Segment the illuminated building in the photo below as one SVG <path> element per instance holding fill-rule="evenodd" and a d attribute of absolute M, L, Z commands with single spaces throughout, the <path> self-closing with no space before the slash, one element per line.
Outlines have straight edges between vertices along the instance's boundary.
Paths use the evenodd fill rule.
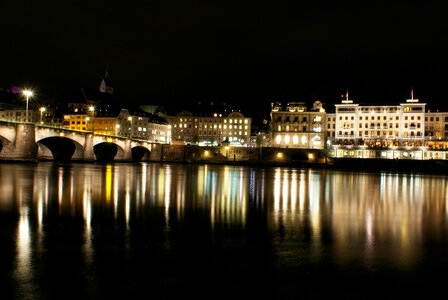
<path fill-rule="evenodd" d="M 208 116 L 196 116 L 188 111 L 184 111 L 175 116 L 169 116 L 168 121 L 171 126 L 173 142 L 182 143 L 204 145 L 218 145 L 222 142 L 227 141 L 230 145 L 239 146 L 248 146 L 250 143 L 251 127 L 251 118 L 247 118 L 241 112 L 232 112 L 226 116 L 219 113 L 212 113 Z"/>
<path fill-rule="evenodd" d="M 347 98 L 340 103 L 335 105 L 335 114 L 327 114 L 327 134 L 333 144 L 340 145 L 364 145 L 370 147 L 405 146 L 417 147 L 424 145 L 425 137 L 425 109 L 426 103 L 420 103 L 418 99 L 409 99 L 404 103 L 400 103 L 396 105 L 362 105 L 355 103 Z"/>
<path fill-rule="evenodd" d="M 326 133 L 325 130 L 326 114 L 321 101 L 315 101 L 312 108 L 308 110 L 305 102 L 287 102 L 286 107 L 282 107 L 281 103 L 277 102 L 271 104 L 271 122 L 270 126 L 271 132 L 271 146 L 276 147 L 312 149 L 324 149 Z"/>
<path fill-rule="evenodd" d="M 394 105 L 360 105 L 347 98 L 340 103 L 335 105 L 335 113 L 327 114 L 327 144 L 330 156 L 338 157 L 399 159 L 448 159 L 448 155 L 444 150 L 448 149 L 447 137 L 448 127 L 448 113 L 426 111 L 426 103 L 422 103 L 412 97 L 405 102 Z"/>
<path fill-rule="evenodd" d="M 159 117 L 145 112 L 136 111 L 131 114 L 128 109 L 121 109 L 116 121 L 115 129 L 116 135 L 129 137 L 135 139 L 139 139 L 151 142 L 171 143 L 171 126 L 166 121 Z"/>

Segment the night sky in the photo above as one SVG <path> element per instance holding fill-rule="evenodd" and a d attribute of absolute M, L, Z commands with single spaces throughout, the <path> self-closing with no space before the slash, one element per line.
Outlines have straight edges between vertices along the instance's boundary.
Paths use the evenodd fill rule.
<path fill-rule="evenodd" d="M 412 87 L 416 98 L 433 105 L 445 106 L 448 80 L 447 11 L 445 7 L 432 1 L 382 1 L 288 1 L 237 0 L 231 1 L 182 1 L 174 0 L 152 1 L 41 1 L 5 0 L 0 3 L 0 23 L 2 63 L 0 74 L 0 87 L 31 85 L 40 96 L 58 95 L 68 102 L 81 88 L 97 89 L 107 67 L 116 97 L 128 103 L 157 104 L 180 108 L 202 101 L 226 102 L 230 104 L 243 104 L 243 112 L 269 110 L 270 101 L 313 101 L 318 99 L 328 104 L 338 102 L 347 89 L 355 102 L 396 103 L 409 98 Z"/>

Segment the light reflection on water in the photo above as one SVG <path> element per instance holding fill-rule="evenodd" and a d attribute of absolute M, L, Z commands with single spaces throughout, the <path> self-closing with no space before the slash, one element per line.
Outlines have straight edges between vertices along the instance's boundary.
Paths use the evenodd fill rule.
<path fill-rule="evenodd" d="M 163 251 L 180 252 L 192 246 L 181 233 L 211 245 L 215 259 L 224 259 L 220 251 L 230 251 L 235 260 L 245 261 L 243 254 L 253 240 L 252 236 L 269 236 L 268 243 L 254 246 L 257 251 L 270 254 L 262 258 L 272 262 L 265 275 L 281 271 L 307 267 L 374 270 L 412 270 L 424 264 L 425 256 L 427 244 L 447 244 L 447 176 L 381 173 L 377 174 L 282 168 L 254 168 L 233 166 L 148 164 L 84 164 L 58 165 L 50 163 L 40 163 L 36 165 L 0 164 L 0 212 L 2 216 L 17 216 L 14 260 L 12 270 L 18 296 L 38 290 L 35 278 L 44 276 L 39 270 L 41 257 L 56 243 L 63 255 L 65 247 L 50 239 L 62 224 L 76 224 L 81 221 L 80 239 L 75 241 L 68 237 L 72 247 L 80 247 L 80 263 L 85 270 L 104 269 L 100 262 L 105 250 L 101 243 L 131 252 L 138 247 L 152 247 L 145 235 L 137 235 L 140 229 L 150 230 L 157 220 L 163 220 L 158 231 L 165 233 Z M 96 285 L 100 278 L 92 270 L 87 277 L 92 278 L 88 286 Z M 0 237 L 7 245 L 7 231 Z M 104 232 L 110 235 L 111 242 L 103 237 Z M 192 223 L 199 224 L 189 231 Z M 439 263 L 447 263 L 442 257 Z"/>

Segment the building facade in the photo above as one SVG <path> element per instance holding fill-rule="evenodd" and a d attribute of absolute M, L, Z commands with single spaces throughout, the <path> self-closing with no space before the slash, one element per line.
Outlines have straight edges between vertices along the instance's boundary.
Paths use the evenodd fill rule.
<path fill-rule="evenodd" d="M 251 124 L 251 118 L 247 118 L 241 112 L 232 112 L 226 116 L 216 113 L 214 113 L 209 116 L 195 116 L 190 112 L 184 111 L 175 116 L 169 116 L 168 121 L 171 126 L 173 142 L 180 143 L 206 145 L 218 145 L 225 142 L 235 146 L 250 146 Z"/>
<path fill-rule="evenodd" d="M 271 103 L 271 122 L 270 126 L 271 134 L 271 145 L 275 147 L 314 149 L 324 149 L 326 136 L 326 114 L 321 101 L 315 101 L 311 109 L 308 110 L 306 103 L 300 102 L 288 102 L 284 108 L 280 102 Z M 265 145 L 264 141 L 269 140 L 264 135 L 262 144 Z"/>
<path fill-rule="evenodd" d="M 339 104 L 335 104 L 335 114 L 327 114 L 326 118 L 327 124 L 326 130 L 331 144 L 342 145 L 362 145 L 372 147 L 403 146 L 416 147 L 423 146 L 425 142 L 425 127 L 426 113 L 425 111 L 426 103 L 420 103 L 418 99 L 409 99 L 404 103 L 400 103 L 396 105 L 360 105 L 355 103 L 351 100 L 345 99 Z"/>

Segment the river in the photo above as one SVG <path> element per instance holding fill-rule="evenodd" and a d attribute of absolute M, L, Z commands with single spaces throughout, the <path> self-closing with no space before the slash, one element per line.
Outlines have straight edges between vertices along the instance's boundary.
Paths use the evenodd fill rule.
<path fill-rule="evenodd" d="M 229 299 L 310 299 L 334 297 L 363 299 L 400 298 L 418 295 L 432 297 L 444 290 L 444 275 L 448 265 L 448 176 L 412 173 L 382 172 L 361 172 L 279 167 L 261 167 L 189 164 L 135 163 L 74 163 L 64 164 L 45 162 L 23 164 L 2 162 L 0 166 L 0 298 L 5 299 Z"/>

